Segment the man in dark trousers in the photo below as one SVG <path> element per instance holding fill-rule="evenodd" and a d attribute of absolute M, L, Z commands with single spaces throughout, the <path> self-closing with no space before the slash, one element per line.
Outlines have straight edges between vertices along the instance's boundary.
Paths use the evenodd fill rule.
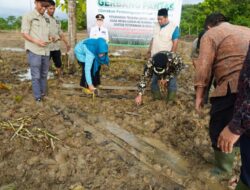
<path fill-rule="evenodd" d="M 200 112 L 203 105 L 204 95 L 212 74 L 213 74 L 217 85 L 210 98 L 211 105 L 209 129 L 210 138 L 212 142 L 212 146 L 214 150 L 215 163 L 216 167 L 212 169 L 212 174 L 216 175 L 225 174 L 231 174 L 235 154 L 235 152 L 228 154 L 221 151 L 221 147 L 217 147 L 218 138 L 221 132 L 232 119 L 237 90 L 239 76 L 244 60 L 246 56 L 250 39 L 250 28 L 229 24 L 223 14 L 219 13 L 213 13 L 208 16 L 205 21 L 205 27 L 208 29 L 202 38 L 201 37 L 200 51 L 195 70 L 195 80 L 194 84 L 196 92 L 196 98 L 195 107 L 198 112 Z"/>
<path fill-rule="evenodd" d="M 62 65 L 61 54 L 60 47 L 61 49 L 60 42 L 61 41 L 63 41 L 68 52 L 70 50 L 70 46 L 63 33 L 61 29 L 61 26 L 60 21 L 55 18 L 54 15 L 56 7 L 55 8 L 55 3 L 53 0 L 49 0 L 49 6 L 47 9 L 47 15 L 50 20 L 51 30 L 52 34 L 50 34 L 54 37 L 55 41 L 50 43 L 49 45 L 50 51 L 50 56 L 55 64 L 56 70 L 58 75 L 58 79 L 61 80 L 62 74 Z"/>

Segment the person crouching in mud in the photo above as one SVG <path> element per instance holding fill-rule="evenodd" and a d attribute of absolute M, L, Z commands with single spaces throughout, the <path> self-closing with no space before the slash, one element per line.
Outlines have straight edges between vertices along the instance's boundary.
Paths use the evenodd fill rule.
<path fill-rule="evenodd" d="M 162 93 L 165 89 L 167 89 L 168 83 L 168 81 L 172 78 L 177 76 L 184 67 L 184 64 L 181 57 L 177 54 L 173 52 L 165 51 L 161 51 L 157 53 L 151 58 L 148 61 L 145 65 L 144 71 L 140 81 L 138 85 L 138 94 L 136 98 L 135 99 L 136 104 L 139 105 L 142 103 L 142 96 L 144 93 L 146 86 L 148 82 L 152 77 L 153 73 L 157 76 L 159 85 Z M 166 97 L 162 97 L 163 93 L 160 98 L 164 98 L 167 102 L 172 100 Z"/>
<path fill-rule="evenodd" d="M 106 65 L 110 64 L 109 63 L 108 50 L 108 45 L 104 39 L 100 38 L 96 39 L 89 38 L 81 41 L 77 43 L 74 49 L 75 54 L 79 64 L 82 65 L 82 76 L 80 82 L 80 86 L 84 87 L 83 88 L 83 91 L 88 94 L 92 94 L 96 92 L 97 86 L 101 84 L 100 79 L 100 73 L 101 65 L 105 64 Z"/>

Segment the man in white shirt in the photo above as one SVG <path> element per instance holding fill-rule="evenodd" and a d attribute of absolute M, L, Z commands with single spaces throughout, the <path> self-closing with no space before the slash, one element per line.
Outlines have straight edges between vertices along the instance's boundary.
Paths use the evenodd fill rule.
<path fill-rule="evenodd" d="M 178 43 L 178 40 L 180 36 L 179 27 L 168 19 L 168 9 L 164 8 L 163 8 L 159 10 L 158 11 L 158 18 L 157 16 L 158 23 L 155 24 L 153 37 L 150 43 L 150 45 L 148 51 L 148 56 L 149 58 L 154 56 L 155 54 L 159 52 L 164 51 L 176 52 Z M 168 94 L 166 100 L 167 101 L 172 101 L 175 99 L 177 88 L 177 84 L 176 77 L 172 78 L 168 81 L 164 80 L 159 80 L 159 78 L 155 75 L 153 75 L 152 80 L 151 87 L 151 91 L 154 99 L 160 99 L 162 98 L 160 90 L 160 86 L 168 89 Z M 158 82 L 160 85 L 159 87 Z"/>
<path fill-rule="evenodd" d="M 103 26 L 104 22 L 104 17 L 105 19 L 104 15 L 100 14 L 97 14 L 96 17 L 97 21 L 96 22 L 96 26 L 92 27 L 90 31 L 90 36 L 88 37 L 92 38 L 96 38 L 94 39 L 100 38 L 104 38 L 106 41 L 107 42 L 109 41 L 109 37 L 107 28 L 106 28 Z"/>

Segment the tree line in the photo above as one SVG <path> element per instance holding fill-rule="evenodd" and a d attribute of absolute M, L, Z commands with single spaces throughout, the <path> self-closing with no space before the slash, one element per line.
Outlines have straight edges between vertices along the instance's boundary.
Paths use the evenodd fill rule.
<path fill-rule="evenodd" d="M 9 16 L 6 18 L 1 18 L 0 16 L 0 30 L 19 30 L 21 29 L 21 25 L 22 17 L 20 16 L 17 17 L 13 16 Z M 66 31 L 68 26 L 68 21 L 66 20 L 62 20 L 61 22 L 61 26 L 64 31 Z"/>
<path fill-rule="evenodd" d="M 230 23 L 241 25 L 245 26 L 250 27 L 250 0 L 204 0 L 203 2 L 198 4 L 192 5 L 183 5 L 182 11 L 181 22 L 180 27 L 182 36 L 191 35 L 197 35 L 203 28 L 203 24 L 205 19 L 207 15 L 213 12 L 220 12 L 224 14 L 228 18 Z M 82 30 L 86 29 L 86 0 L 78 0 L 76 8 L 77 26 L 77 30 Z M 21 26 L 21 17 L 10 16 L 6 18 L 0 18 L 0 30 L 19 30 Z M 57 4 L 63 11 L 67 11 L 68 2 L 69 1 L 65 0 L 63 4 L 58 0 L 56 0 Z M 66 31 L 68 26 L 68 20 L 61 20 L 62 29 Z"/>
<path fill-rule="evenodd" d="M 204 21 L 207 15 L 208 15 L 213 12 L 220 12 L 226 16 L 229 20 L 230 23 L 245 26 L 250 27 L 250 1 L 248 0 L 206 0 L 201 3 L 194 5 L 183 5 L 182 11 L 181 22 L 180 27 L 182 35 L 196 35 L 203 29 Z"/>

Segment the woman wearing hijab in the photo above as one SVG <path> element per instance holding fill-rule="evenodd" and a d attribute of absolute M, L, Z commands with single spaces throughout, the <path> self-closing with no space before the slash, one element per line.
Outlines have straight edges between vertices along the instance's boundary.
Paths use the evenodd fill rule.
<path fill-rule="evenodd" d="M 87 89 L 88 89 L 89 92 L 93 93 L 96 89 L 97 86 L 100 85 L 100 73 L 101 65 L 106 64 L 104 65 L 108 65 L 109 63 L 108 50 L 108 46 L 106 42 L 103 38 L 94 39 L 90 38 L 81 41 L 77 43 L 74 49 L 75 54 L 78 61 L 81 66 L 82 64 L 82 75 L 80 83 L 80 87 L 81 86 Z"/>

